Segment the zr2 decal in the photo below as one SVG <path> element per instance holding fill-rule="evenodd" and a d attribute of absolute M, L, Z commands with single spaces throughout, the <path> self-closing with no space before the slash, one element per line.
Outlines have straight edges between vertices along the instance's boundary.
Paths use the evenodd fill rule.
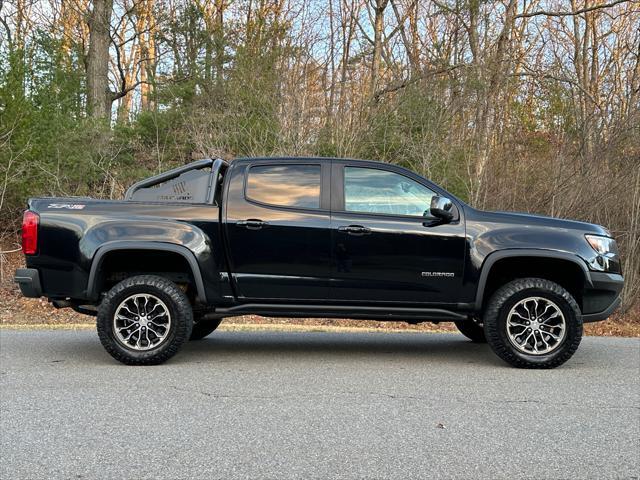
<path fill-rule="evenodd" d="M 52 209 L 60 209 L 79 210 L 84 209 L 86 205 L 82 204 L 75 204 L 55 203 L 51 203 L 53 204 L 49 204 L 47 208 Z"/>

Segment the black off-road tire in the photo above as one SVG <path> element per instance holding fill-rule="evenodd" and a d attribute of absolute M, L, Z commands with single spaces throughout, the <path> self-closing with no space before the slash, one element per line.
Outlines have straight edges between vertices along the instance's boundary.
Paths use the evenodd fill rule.
<path fill-rule="evenodd" d="M 475 343 L 485 343 L 487 342 L 484 331 L 483 326 L 472 319 L 462 320 L 454 322 L 458 330 L 466 337 Z"/>
<path fill-rule="evenodd" d="M 194 341 L 200 340 L 206 337 L 218 328 L 223 319 L 200 319 L 195 321 L 189 340 Z"/>
<path fill-rule="evenodd" d="M 193 313 L 189 300 L 182 290 L 174 283 L 160 276 L 146 275 L 141 275 L 128 278 L 114 286 L 104 297 L 98 309 L 97 320 L 97 330 L 102 345 L 113 358 L 127 365 L 155 365 L 163 363 L 177 353 L 183 343 L 189 339 L 193 324 Z M 153 295 L 162 300 L 169 310 L 171 317 L 171 325 L 166 339 L 155 348 L 145 351 L 139 351 L 126 347 L 116 339 L 113 324 L 113 319 L 117 306 L 128 297 L 137 293 L 145 293 Z"/>
<path fill-rule="evenodd" d="M 510 282 L 502 286 L 493 294 L 486 307 L 483 318 L 484 330 L 487 341 L 494 352 L 501 358 L 513 366 L 520 368 L 541 369 L 547 369 L 554 368 L 563 364 L 574 354 L 580 344 L 583 332 L 583 324 L 580 309 L 572 295 L 563 287 L 549 280 L 537 278 L 522 278 Z M 521 300 L 533 296 L 546 298 L 554 302 L 561 310 L 566 322 L 566 335 L 559 346 L 547 354 L 539 355 L 531 355 L 521 352 L 512 345 L 508 338 L 506 324 L 508 315 L 512 307 Z"/>

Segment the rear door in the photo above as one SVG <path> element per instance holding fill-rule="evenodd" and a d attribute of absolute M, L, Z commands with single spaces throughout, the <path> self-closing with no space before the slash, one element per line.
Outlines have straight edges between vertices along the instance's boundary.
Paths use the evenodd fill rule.
<path fill-rule="evenodd" d="M 270 160 L 242 161 L 231 169 L 231 177 L 227 184 L 227 193 L 223 208 L 231 271 L 240 297 L 257 300 L 274 300 L 326 299 L 328 295 L 328 281 L 330 269 L 330 233 L 329 186 L 330 162 L 312 159 L 280 160 Z"/>
<path fill-rule="evenodd" d="M 457 219 L 447 224 L 440 223 L 429 214 L 431 197 L 436 194 L 433 186 L 414 174 L 390 166 L 334 161 L 333 166 L 332 233 L 333 259 L 330 295 L 332 300 L 365 303 L 435 304 L 457 302 L 461 287 L 465 252 L 465 229 L 458 210 Z"/>

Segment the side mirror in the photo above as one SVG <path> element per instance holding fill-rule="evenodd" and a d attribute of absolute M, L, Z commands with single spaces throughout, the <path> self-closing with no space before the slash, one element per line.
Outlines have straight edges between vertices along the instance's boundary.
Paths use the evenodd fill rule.
<path fill-rule="evenodd" d="M 430 210 L 430 214 L 435 217 L 445 222 L 449 222 L 454 219 L 453 206 L 452 202 L 449 198 L 438 196 L 437 195 L 432 197 L 431 201 Z"/>

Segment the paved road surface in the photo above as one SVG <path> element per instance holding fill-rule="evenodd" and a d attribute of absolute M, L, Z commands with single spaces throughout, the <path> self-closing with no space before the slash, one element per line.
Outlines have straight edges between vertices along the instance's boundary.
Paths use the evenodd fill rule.
<path fill-rule="evenodd" d="M 202 342 L 189 344 L 171 362 L 159 367 L 124 367 L 105 354 L 94 331 L 0 331 L 0 478 L 114 478 L 274 478 L 595 478 L 639 478 L 640 466 L 640 339 L 586 338 L 571 362 L 553 371 L 526 371 L 509 368 L 494 356 L 487 346 L 471 344 L 458 334 L 217 332 Z"/>

